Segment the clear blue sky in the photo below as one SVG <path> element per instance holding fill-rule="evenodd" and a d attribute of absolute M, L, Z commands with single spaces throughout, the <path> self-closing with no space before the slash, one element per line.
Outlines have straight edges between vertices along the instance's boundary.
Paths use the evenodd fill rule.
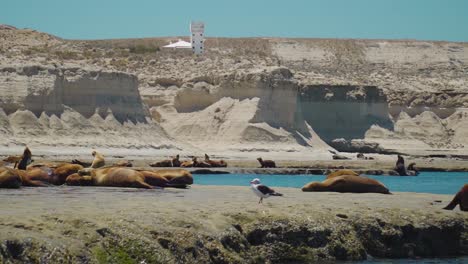
<path fill-rule="evenodd" d="M 3 0 L 0 6 L 0 23 L 12 25 L 21 28 L 30 28 L 71 39 L 96 39 L 188 35 L 190 20 L 200 20 L 206 22 L 206 36 L 243 37 L 262 36 L 332 38 L 408 39 L 463 41 L 468 41 L 468 0 L 281 0 L 169 0 L 163 1 L 153 0 Z"/>

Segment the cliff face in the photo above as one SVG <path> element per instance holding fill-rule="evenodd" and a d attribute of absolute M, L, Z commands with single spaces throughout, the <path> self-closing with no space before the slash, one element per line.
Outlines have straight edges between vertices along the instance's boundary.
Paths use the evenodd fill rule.
<path fill-rule="evenodd" d="M 86 70 L 82 68 L 46 68 L 39 65 L 33 66 L 0 68 L 0 118 L 2 142 L 4 146 L 17 143 L 32 144 L 36 146 L 69 146 L 90 148 L 94 146 L 111 147 L 162 148 L 177 148 L 160 126 L 151 119 L 138 91 L 138 81 L 135 75 L 117 72 L 108 72 L 92 70 Z"/>
<path fill-rule="evenodd" d="M 425 41 L 289 39 L 266 38 L 258 39 L 236 39 L 208 38 L 206 42 L 207 54 L 196 57 L 188 53 L 160 48 L 172 38 L 86 41 L 63 40 L 46 34 L 29 30 L 8 29 L 0 31 L 3 40 L 0 44 L 0 105 L 9 123 L 1 128 L 2 133 L 22 133 L 18 127 L 39 122 L 42 126 L 49 118 L 49 127 L 59 128 L 65 111 L 74 111 L 87 120 L 105 118 L 111 113 L 120 125 L 153 124 L 162 135 L 146 137 L 163 139 L 174 138 L 188 149 L 193 147 L 221 151 L 226 148 L 238 151 L 284 151 L 288 153 L 330 148 L 325 144 L 337 139 L 364 141 L 360 143 L 405 152 L 411 146 L 430 151 L 464 152 L 468 143 L 464 139 L 464 110 L 468 105 L 468 45 L 464 43 L 435 42 Z M 9 119 L 17 110 L 28 110 L 27 123 Z"/>
<path fill-rule="evenodd" d="M 329 142 L 334 139 L 341 138 L 350 139 L 363 138 L 367 130 L 373 125 L 377 125 L 389 129 L 393 129 L 393 124 L 390 118 L 387 99 L 382 90 L 375 86 L 329 85 L 304 85 L 301 90 L 299 99 L 300 105 L 300 109 L 305 120 L 314 127 L 315 131 L 325 140 Z"/>
<path fill-rule="evenodd" d="M 56 115 L 63 113 L 65 105 L 73 109 L 88 118 L 94 114 L 96 110 L 101 114 L 105 114 L 108 109 L 112 111 L 115 117 L 122 122 L 128 120 L 135 122 L 145 122 L 145 112 L 138 89 L 138 81 L 136 76 L 118 72 L 109 72 L 93 70 L 87 70 L 80 68 L 46 68 L 39 65 L 17 67 L 5 67 L 0 69 L 0 91 L 3 95 L 0 99 L 0 106 L 8 115 L 19 109 L 26 109 L 38 116 L 43 112 Z"/>

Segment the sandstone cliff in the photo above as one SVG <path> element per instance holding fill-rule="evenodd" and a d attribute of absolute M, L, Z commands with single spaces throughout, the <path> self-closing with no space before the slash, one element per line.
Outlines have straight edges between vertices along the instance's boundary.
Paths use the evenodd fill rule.
<path fill-rule="evenodd" d="M 160 48 L 172 38 L 163 38 L 80 41 L 65 40 L 32 30 L 4 29 L 0 31 L 0 89 L 1 123 L 1 133 L 8 134 L 18 143 L 25 143 L 34 135 L 46 136 L 69 132 L 75 125 L 64 125 L 69 129 L 63 129 L 63 123 L 74 122 L 63 117 L 64 113 L 72 112 L 85 134 L 99 133 L 105 135 L 102 125 L 107 122 L 115 123 L 115 135 L 122 138 L 112 140 L 112 145 L 118 146 L 121 139 L 127 139 L 122 147 L 139 142 L 139 146 L 165 146 L 190 150 L 197 149 L 219 152 L 254 153 L 272 151 L 280 155 L 295 153 L 327 153 L 333 140 L 342 138 L 347 141 L 361 142 L 378 150 L 406 152 L 416 149 L 423 152 L 442 151 L 450 153 L 465 153 L 466 140 L 465 109 L 468 105 L 468 45 L 464 43 L 434 42 L 424 41 L 293 39 L 262 38 L 242 39 L 209 38 L 206 42 L 207 52 L 204 56 L 196 57 L 187 52 Z M 144 136 L 135 132 L 136 125 L 145 129 Z M 84 140 L 83 146 L 93 141 Z"/>

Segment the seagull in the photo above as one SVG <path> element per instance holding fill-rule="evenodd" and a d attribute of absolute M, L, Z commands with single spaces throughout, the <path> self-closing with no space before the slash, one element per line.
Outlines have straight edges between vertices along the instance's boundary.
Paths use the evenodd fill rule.
<path fill-rule="evenodd" d="M 254 193 L 259 197 L 260 197 L 259 204 L 262 203 L 263 203 L 263 198 L 267 198 L 270 196 L 283 196 L 283 194 L 275 192 L 274 190 L 264 185 L 260 184 L 260 180 L 257 178 L 256 178 L 251 181 L 250 180 L 251 187 Z"/>

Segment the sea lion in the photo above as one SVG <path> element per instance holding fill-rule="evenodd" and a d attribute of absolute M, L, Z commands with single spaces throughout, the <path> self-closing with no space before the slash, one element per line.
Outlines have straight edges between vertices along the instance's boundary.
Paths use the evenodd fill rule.
<path fill-rule="evenodd" d="M 172 159 L 172 167 L 179 167 L 181 166 L 180 157 L 178 153 L 175 158 Z"/>
<path fill-rule="evenodd" d="M 46 167 L 42 167 L 38 168 L 32 168 L 28 170 L 16 170 L 17 172 L 20 176 L 22 181 L 22 185 L 24 186 L 39 187 L 47 187 L 55 183 L 55 179 L 53 173 L 53 169 Z"/>
<path fill-rule="evenodd" d="M 84 162 L 77 159 L 74 159 L 70 162 L 73 164 L 78 164 L 86 168 L 90 167 L 92 163 L 90 162 Z"/>
<path fill-rule="evenodd" d="M 172 167 L 172 160 L 168 160 L 170 159 L 156 162 L 149 164 L 150 167 Z"/>
<path fill-rule="evenodd" d="M 167 187 L 169 180 L 160 175 L 156 172 L 152 171 L 148 171 L 144 170 L 146 171 L 139 171 L 144 177 L 145 178 L 144 181 L 148 184 L 152 186 L 163 187 Z"/>
<path fill-rule="evenodd" d="M 22 170 L 26 170 L 27 166 L 32 162 L 32 154 L 29 148 L 26 146 L 24 150 L 20 160 L 18 164 L 18 169 Z"/>
<path fill-rule="evenodd" d="M 419 175 L 419 170 L 415 167 L 416 163 L 413 162 L 409 164 L 407 168 L 407 173 L 412 176 L 413 175 L 415 176 Z"/>
<path fill-rule="evenodd" d="M 339 176 L 346 175 L 350 175 L 359 176 L 359 174 L 352 170 L 346 169 L 342 169 L 340 170 L 339 170 L 332 172 L 327 175 L 326 179 L 330 179 Z"/>
<path fill-rule="evenodd" d="M 94 184 L 94 183 L 91 176 L 83 176 L 78 173 L 76 173 L 69 175 L 66 179 L 66 184 L 70 186 L 93 186 Z"/>
<path fill-rule="evenodd" d="M 87 185 L 107 187 L 126 187 L 143 188 L 152 189 L 153 187 L 145 182 L 145 176 L 141 173 L 135 170 L 127 168 L 119 167 L 110 167 L 106 168 L 95 169 L 89 168 L 83 169 L 78 172 L 79 176 L 81 176 L 84 178 L 79 178 L 74 174 L 66 180 L 67 184 L 74 185 Z"/>
<path fill-rule="evenodd" d="M 211 167 L 227 167 L 227 163 L 223 160 L 216 161 L 214 160 L 210 160 L 209 156 L 206 153 L 205 155 L 205 162 L 211 165 Z"/>
<path fill-rule="evenodd" d="M 175 155 L 177 156 L 172 158 L 172 159 L 163 160 L 163 161 L 156 162 L 149 164 L 152 167 L 180 167 L 181 165 L 181 163 L 179 159 L 181 157 L 178 155 Z"/>
<path fill-rule="evenodd" d="M 20 188 L 22 184 L 22 180 L 20 175 L 18 174 L 17 170 L 8 168 L 6 167 L 0 167 L 0 188 Z"/>
<path fill-rule="evenodd" d="M 351 175 L 342 175 L 327 179 L 322 182 L 312 182 L 305 185 L 302 189 L 303 192 L 339 192 L 362 193 L 375 193 L 390 194 L 388 188 L 380 182 L 376 180 L 364 177 Z"/>
<path fill-rule="evenodd" d="M 96 151 L 92 151 L 92 155 L 94 156 L 94 159 L 90 167 L 93 168 L 99 168 L 105 166 L 105 162 L 104 157 L 103 155 Z"/>
<path fill-rule="evenodd" d="M 276 163 L 272 160 L 264 160 L 260 157 L 256 159 L 260 162 L 261 168 L 276 168 Z"/>
<path fill-rule="evenodd" d="M 187 168 L 188 167 L 192 167 L 194 166 L 194 162 L 193 159 L 191 160 L 182 162 L 180 166 L 181 167 Z"/>
<path fill-rule="evenodd" d="M 133 167 L 133 164 L 131 162 L 124 160 L 116 162 L 113 165 L 113 166 L 118 167 Z"/>
<path fill-rule="evenodd" d="M 62 165 L 56 168 L 53 172 L 53 176 L 54 180 L 53 184 L 57 185 L 61 185 L 65 183 L 68 176 L 72 174 L 77 173 L 78 171 L 83 169 L 83 166 L 78 164 L 62 164 Z"/>
<path fill-rule="evenodd" d="M 212 167 L 211 164 L 208 163 L 204 161 L 198 161 L 198 160 L 195 156 L 192 160 L 193 162 L 193 167 L 201 167 L 203 168 Z"/>
<path fill-rule="evenodd" d="M 400 176 L 408 176 L 408 174 L 405 167 L 405 163 L 404 158 L 400 155 L 398 155 L 397 158 L 396 166 L 395 167 L 395 171 L 397 171 Z"/>
<path fill-rule="evenodd" d="M 168 180 L 168 186 L 181 185 L 189 185 L 193 184 L 193 178 L 192 174 L 188 171 L 184 169 L 168 169 L 164 170 L 158 170 L 154 171 L 157 175 L 161 176 Z"/>
<path fill-rule="evenodd" d="M 455 196 L 451 202 L 445 207 L 442 209 L 451 210 L 452 210 L 458 205 L 460 206 L 460 210 L 463 211 L 468 211 L 468 184 L 465 184 Z"/>

